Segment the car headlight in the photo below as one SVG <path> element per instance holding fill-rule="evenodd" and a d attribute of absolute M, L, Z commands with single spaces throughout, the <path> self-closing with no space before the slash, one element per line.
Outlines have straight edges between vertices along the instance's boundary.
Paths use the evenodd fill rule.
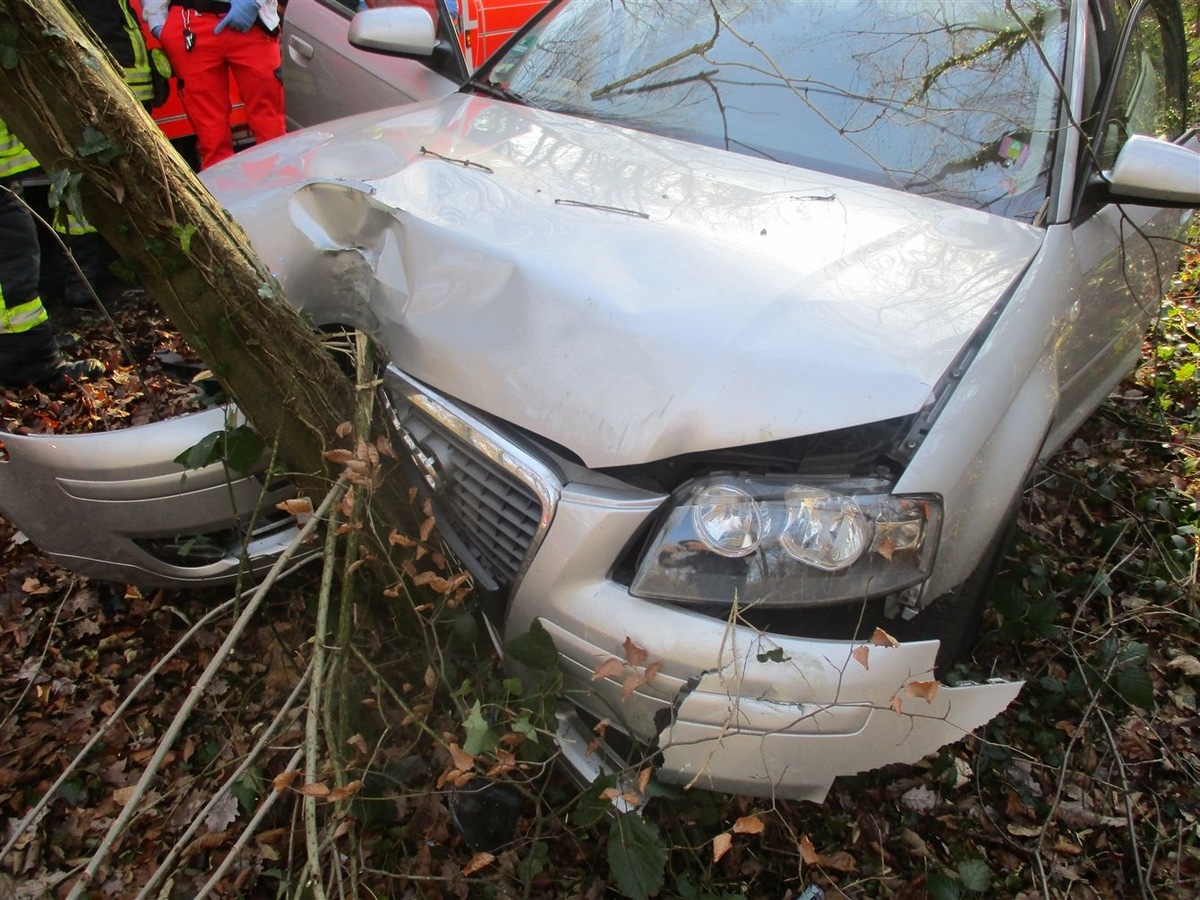
<path fill-rule="evenodd" d="M 889 494 L 890 483 L 877 479 L 825 479 L 778 476 L 723 475 L 692 481 L 676 492 L 670 512 L 644 552 L 630 590 L 637 596 L 686 602 L 803 607 L 826 605 L 886 595 L 922 582 L 930 573 L 941 523 L 941 500 L 932 496 Z"/>

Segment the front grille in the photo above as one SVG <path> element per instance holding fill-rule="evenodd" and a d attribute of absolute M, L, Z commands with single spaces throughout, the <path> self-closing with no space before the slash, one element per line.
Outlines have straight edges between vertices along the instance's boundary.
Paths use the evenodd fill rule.
<path fill-rule="evenodd" d="M 561 490 L 561 480 L 547 463 L 506 437 L 479 416 L 425 387 L 390 365 L 385 371 L 385 402 L 408 451 L 418 486 L 435 501 L 439 532 L 486 589 L 513 590 L 530 563 L 552 519 Z"/>
<path fill-rule="evenodd" d="M 439 499 L 452 521 L 443 525 L 452 527 L 471 553 L 501 585 L 511 586 L 515 581 L 536 538 L 542 517 L 541 503 L 533 492 L 509 473 L 492 465 L 490 460 L 476 456 L 454 442 L 449 442 L 449 459 L 439 459 L 447 475 L 446 489 Z"/>

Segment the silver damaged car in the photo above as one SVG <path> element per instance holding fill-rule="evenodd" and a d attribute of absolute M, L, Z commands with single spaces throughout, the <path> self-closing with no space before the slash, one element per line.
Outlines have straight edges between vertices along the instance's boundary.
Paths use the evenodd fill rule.
<path fill-rule="evenodd" d="M 206 173 L 206 183 L 243 226 L 294 302 L 318 325 L 363 328 L 375 339 L 383 372 L 383 399 L 417 484 L 432 496 L 442 533 L 473 574 L 499 645 L 539 623 L 553 638 L 567 682 L 559 739 L 567 759 L 594 775 L 609 763 L 587 749 L 597 719 L 659 754 L 657 776 L 668 782 L 769 797 L 822 799 L 836 776 L 918 759 L 996 717 L 1020 691 L 1017 681 L 939 687 L 936 673 L 971 645 L 1022 492 L 1031 474 L 1129 372 L 1176 261 L 1189 207 L 1200 205 L 1200 153 L 1186 126 L 1184 44 L 1178 4 L 1165 0 L 906 0 L 902 2 L 753 2 L 749 0 L 567 0 L 551 6 L 453 95 L 308 128 L 240 155 Z M 237 556 L 194 563 L 169 552 L 178 535 L 224 527 L 221 491 L 178 493 L 178 472 L 167 463 L 203 429 L 185 419 L 99 437 L 6 439 L 12 459 L 0 466 L 0 507 L 50 553 L 90 575 L 173 584 L 203 582 L 227 573 Z M 431 61 L 444 51 L 426 11 L 414 5 L 358 13 L 348 33 L 357 46 Z M 69 534 L 36 527 L 54 509 L 92 526 Z M 656 674 L 623 699 L 621 682 L 651 666 Z M 270 534 L 251 544 L 257 561 L 270 560 Z"/>

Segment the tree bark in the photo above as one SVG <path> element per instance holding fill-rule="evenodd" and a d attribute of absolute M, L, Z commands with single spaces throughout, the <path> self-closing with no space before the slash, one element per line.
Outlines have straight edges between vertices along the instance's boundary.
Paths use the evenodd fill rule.
<path fill-rule="evenodd" d="M 189 169 L 128 89 L 112 59 L 61 0 L 0 0 L 0 114 L 48 172 L 78 173 L 78 188 L 87 217 L 131 267 L 189 343 L 203 358 L 269 445 L 277 439 L 281 456 L 302 477 L 329 477 L 323 453 L 337 425 L 354 414 L 353 386 L 281 292 L 281 288 L 251 248 L 247 237 Z"/>

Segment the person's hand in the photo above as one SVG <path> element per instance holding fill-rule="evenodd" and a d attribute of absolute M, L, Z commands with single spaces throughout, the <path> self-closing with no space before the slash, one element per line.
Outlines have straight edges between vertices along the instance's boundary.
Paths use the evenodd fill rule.
<path fill-rule="evenodd" d="M 258 15 L 258 5 L 257 0 L 231 0 L 231 10 L 214 29 L 214 34 L 218 34 L 228 25 L 240 32 L 246 32 L 254 25 Z"/>

